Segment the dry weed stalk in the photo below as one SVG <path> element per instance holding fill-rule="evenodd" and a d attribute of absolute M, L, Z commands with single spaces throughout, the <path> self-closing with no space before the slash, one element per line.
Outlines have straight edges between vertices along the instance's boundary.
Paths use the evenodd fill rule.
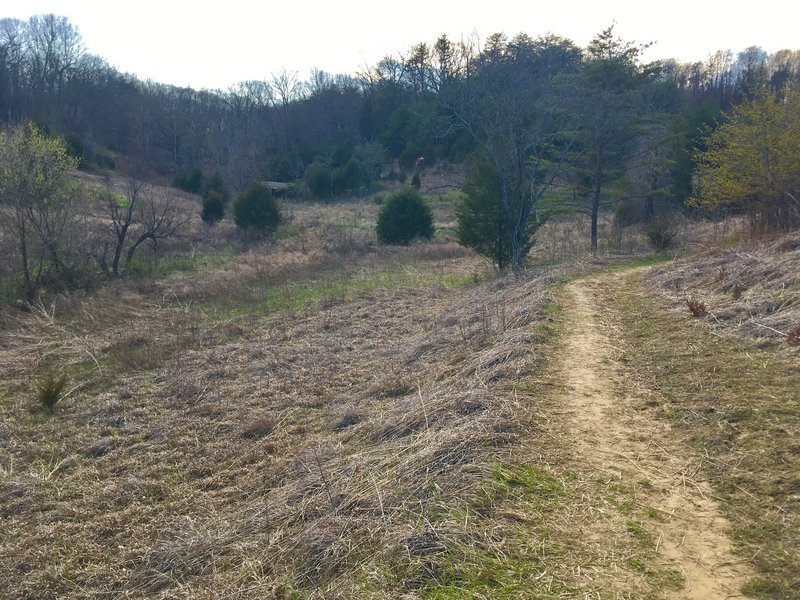
<path fill-rule="evenodd" d="M 693 317 L 704 317 L 708 315 L 708 311 L 704 302 L 701 301 L 694 298 L 689 299 L 687 298 L 685 302 L 689 311 Z"/>
<path fill-rule="evenodd" d="M 800 345 L 800 324 L 789 331 L 786 335 L 786 339 L 787 343 L 791 346 L 795 346 Z"/>

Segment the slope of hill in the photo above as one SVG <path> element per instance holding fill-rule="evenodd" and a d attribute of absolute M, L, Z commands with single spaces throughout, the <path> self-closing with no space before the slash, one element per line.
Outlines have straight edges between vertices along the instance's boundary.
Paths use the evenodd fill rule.
<path fill-rule="evenodd" d="M 720 337 L 717 320 L 696 321 L 660 281 L 711 281 L 721 265 L 703 256 L 658 267 L 640 283 L 641 271 L 600 274 L 564 287 L 560 282 L 586 267 L 579 264 L 498 280 L 485 263 L 444 238 L 395 250 L 375 246 L 372 235 L 377 204 L 363 202 L 326 206 L 292 206 L 290 228 L 280 239 L 233 254 L 210 245 L 189 264 L 108 284 L 94 293 L 59 296 L 24 313 L 6 306 L 0 320 L 0 506 L 5 525 L 0 534 L 0 595 L 7 597 L 249 598 L 698 597 L 712 589 L 789 599 L 796 588 L 797 454 L 791 442 L 798 432 L 797 375 L 793 348 Z M 785 285 L 768 287 L 782 299 L 789 297 L 797 264 L 793 244 L 782 239 L 762 250 L 720 250 L 720 256 L 758 256 L 760 267 L 771 261 Z M 719 554 L 697 557 L 695 541 L 675 536 L 686 523 L 702 521 L 701 501 L 714 517 Z M 52 371 L 68 374 L 67 391 L 51 415 L 36 402 L 36 383 Z M 452 206 L 435 202 L 439 230 L 452 220 Z M 739 282 L 756 271 L 729 261 L 725 270 Z M 712 295 L 704 298 L 720 322 Z M 757 281 L 777 281 L 758 271 Z"/>

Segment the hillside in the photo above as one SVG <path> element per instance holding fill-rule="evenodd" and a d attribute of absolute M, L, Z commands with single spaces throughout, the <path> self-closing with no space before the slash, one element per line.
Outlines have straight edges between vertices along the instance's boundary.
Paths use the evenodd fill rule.
<path fill-rule="evenodd" d="M 559 35 L 494 34 L 418 43 L 353 75 L 277 73 L 220 90 L 197 90 L 141 80 L 88 53 L 75 24 L 53 14 L 0 20 L 0 517 L 0 598 L 276 598 L 474 599 L 562 598 L 800 598 L 800 446 L 800 370 L 800 50 L 716 52 L 704 62 L 644 61 L 648 45 L 619 38 L 612 24 L 582 47 Z"/>
<path fill-rule="evenodd" d="M 592 279 L 579 278 L 585 264 L 534 269 L 527 277 L 496 279 L 485 263 L 443 238 L 398 249 L 377 248 L 371 240 L 376 204 L 356 203 L 292 208 L 297 233 L 239 254 L 199 253 L 191 264 L 107 285 L 92 293 L 61 296 L 28 312 L 4 308 L 0 349 L 0 506 L 6 526 L 0 534 L 0 595 L 6 597 L 323 598 L 585 597 L 716 597 L 742 589 L 756 597 L 793 598 L 796 588 L 798 454 L 780 441 L 796 438 L 799 412 L 795 348 L 740 336 L 753 328 L 722 331 L 713 286 L 720 266 L 707 253 L 647 269 L 608 272 L 604 261 L 591 265 Z M 786 300 L 799 272 L 791 236 L 764 246 L 714 249 L 731 278 L 748 284 L 750 304 L 772 292 Z M 54 367 L 68 372 L 67 394 L 49 415 L 36 401 L 36 383 Z M 706 302 L 713 317 L 698 322 L 674 294 L 676 280 Z M 677 534 L 688 529 L 709 541 L 698 506 L 713 516 L 715 543 L 705 549 Z M 752 258 L 772 260 L 773 277 L 752 270 Z M 434 206 L 440 228 L 453 220 L 445 201 Z M 779 331 L 784 321 L 759 322 Z"/>

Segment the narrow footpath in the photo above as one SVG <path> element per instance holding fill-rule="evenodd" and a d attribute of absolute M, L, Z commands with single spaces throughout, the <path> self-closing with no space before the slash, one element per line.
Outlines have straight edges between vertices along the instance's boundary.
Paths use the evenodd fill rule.
<path fill-rule="evenodd" d="M 721 513 L 710 486 L 684 444 L 665 422 L 653 419 L 652 411 L 644 410 L 649 392 L 637 387 L 623 359 L 619 332 L 615 329 L 612 308 L 597 301 L 604 286 L 618 286 L 625 274 L 608 274 L 577 280 L 566 285 L 562 302 L 565 336 L 557 362 L 563 393 L 564 412 L 574 444 L 575 465 L 594 476 L 638 486 L 641 500 L 656 517 L 643 526 L 655 545 L 658 564 L 682 575 L 682 589 L 666 592 L 668 598 L 709 599 L 743 597 L 739 589 L 751 574 L 749 565 L 732 554 L 728 523 Z M 593 527 L 590 514 L 584 526 L 587 535 L 592 535 Z"/>

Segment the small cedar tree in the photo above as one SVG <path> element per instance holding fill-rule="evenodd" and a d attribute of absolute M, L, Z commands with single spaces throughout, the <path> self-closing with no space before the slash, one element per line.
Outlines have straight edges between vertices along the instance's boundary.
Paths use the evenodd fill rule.
<path fill-rule="evenodd" d="M 461 245 L 472 249 L 479 254 L 492 261 L 500 271 L 505 271 L 512 262 L 512 245 L 511 234 L 508 227 L 508 217 L 501 202 L 502 184 L 500 174 L 492 162 L 485 158 L 479 160 L 473 165 L 463 198 L 456 208 L 457 225 L 456 238 Z M 533 234 L 538 223 L 537 218 L 530 218 L 524 235 L 517 235 L 521 242 L 521 255 L 526 257 L 533 243 Z"/>
<path fill-rule="evenodd" d="M 210 190 L 205 195 L 203 199 L 201 218 L 207 225 L 212 226 L 224 218 L 226 201 L 223 195 L 219 192 L 215 190 Z"/>
<path fill-rule="evenodd" d="M 266 234 L 275 229 L 281 223 L 281 215 L 279 207 L 269 188 L 259 183 L 253 183 L 248 190 L 237 198 L 234 204 L 234 221 L 237 226 L 256 234 Z"/>
<path fill-rule="evenodd" d="M 431 239 L 434 234 L 433 215 L 431 210 L 420 193 L 412 188 L 406 188 L 393 195 L 382 207 L 378 216 L 376 233 L 379 242 L 385 244 L 406 245 L 415 239 Z"/>
<path fill-rule="evenodd" d="M 309 190 L 314 197 L 326 197 L 331 195 L 332 191 L 333 176 L 331 170 L 320 162 L 315 162 L 307 167 L 304 177 L 306 184 Z"/>

